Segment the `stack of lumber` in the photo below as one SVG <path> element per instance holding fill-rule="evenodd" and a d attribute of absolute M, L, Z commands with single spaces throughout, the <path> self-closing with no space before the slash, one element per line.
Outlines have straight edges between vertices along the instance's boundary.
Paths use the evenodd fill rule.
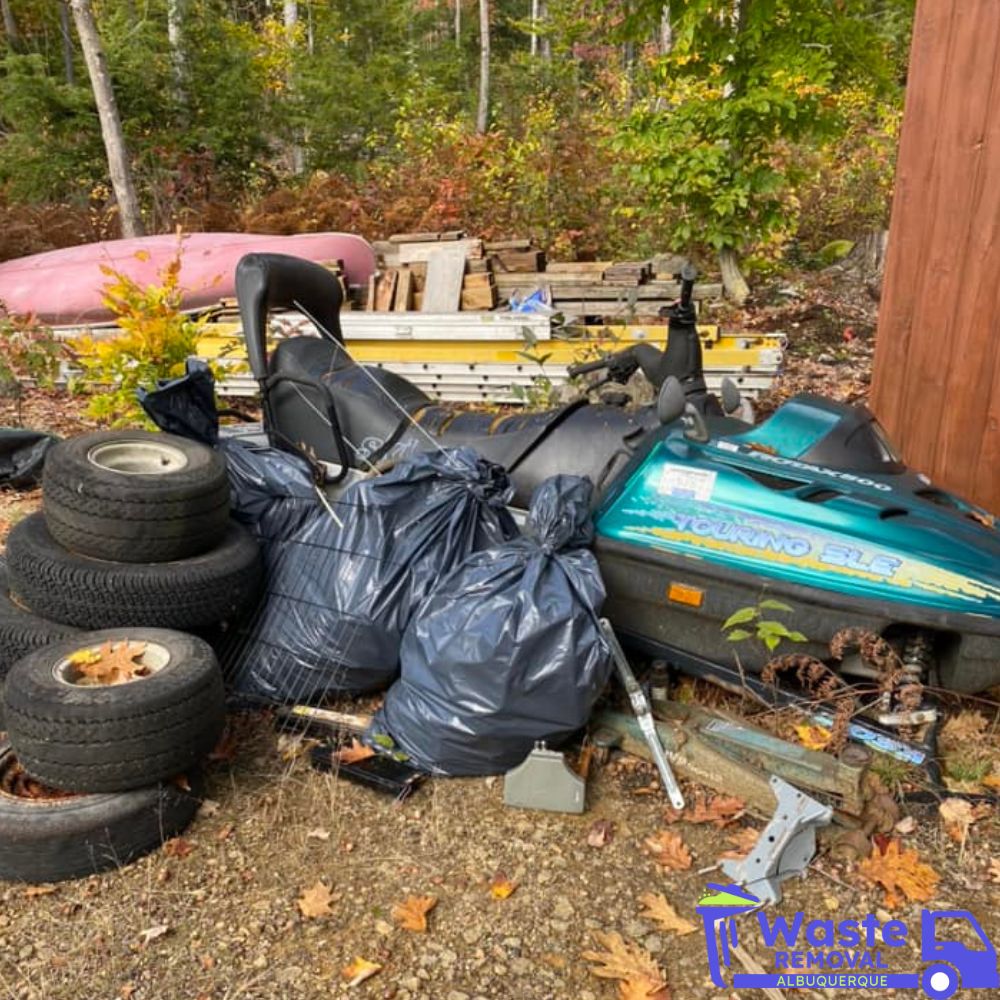
<path fill-rule="evenodd" d="M 369 284 L 366 309 L 384 311 L 420 311 L 437 313 L 488 310 L 507 305 L 513 296 L 525 297 L 540 290 L 554 310 L 571 315 L 616 318 L 627 316 L 655 316 L 678 297 L 681 288 L 675 277 L 686 259 L 669 253 L 641 260 L 578 262 L 553 262 L 528 239 L 483 240 L 467 237 L 464 231 L 404 233 L 374 245 L 382 265 Z M 696 284 L 693 295 L 697 302 L 722 299 L 722 286 L 717 283 Z"/>

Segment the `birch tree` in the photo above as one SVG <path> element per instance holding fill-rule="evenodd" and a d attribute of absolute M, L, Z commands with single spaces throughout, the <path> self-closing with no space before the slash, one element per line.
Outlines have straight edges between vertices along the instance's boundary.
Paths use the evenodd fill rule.
<path fill-rule="evenodd" d="M 490 63 L 490 7 L 489 0 L 479 0 L 480 42 L 480 69 L 479 92 L 476 126 L 477 133 L 483 134 L 487 131 L 489 115 Z"/>
<path fill-rule="evenodd" d="M 90 0 L 70 0 L 74 20 L 88 72 L 98 113 L 112 187 L 119 210 L 122 232 L 125 237 L 144 236 L 144 229 L 129 162 L 129 158 L 116 100 L 101 41 Z"/>

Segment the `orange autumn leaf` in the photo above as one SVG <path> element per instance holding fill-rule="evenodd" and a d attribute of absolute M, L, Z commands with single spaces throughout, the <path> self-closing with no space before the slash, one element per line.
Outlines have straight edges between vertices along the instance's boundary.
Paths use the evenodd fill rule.
<path fill-rule="evenodd" d="M 640 912 L 640 916 L 657 924 L 662 930 L 675 933 L 681 937 L 697 930 L 696 925 L 679 916 L 676 911 L 666 898 L 661 894 L 645 893 L 640 898 L 640 902 L 646 907 Z"/>
<path fill-rule="evenodd" d="M 745 812 L 746 806 L 744 801 L 736 797 L 717 795 L 707 801 L 700 797 L 696 799 L 694 805 L 684 812 L 683 818 L 692 823 L 712 823 L 719 827 L 723 827 L 739 819 Z"/>
<path fill-rule="evenodd" d="M 833 737 L 832 731 L 822 726 L 806 724 L 794 725 L 794 730 L 802 746 L 807 749 L 815 751 L 824 751 L 830 744 Z"/>
<path fill-rule="evenodd" d="M 491 896 L 496 899 L 501 900 L 509 898 L 514 892 L 519 884 L 515 881 L 508 879 L 506 875 L 502 873 L 497 873 L 491 880 L 489 884 L 490 892 Z"/>
<path fill-rule="evenodd" d="M 146 651 L 146 643 L 131 643 L 125 640 L 116 643 L 110 640 L 101 645 L 98 650 L 81 649 L 70 655 L 67 660 L 75 669 L 79 677 L 77 683 L 98 685 L 99 684 L 116 685 L 125 683 L 148 673 L 149 668 L 135 661 Z"/>
<path fill-rule="evenodd" d="M 587 950 L 582 953 L 582 957 L 593 964 L 591 973 L 600 978 L 619 980 L 619 1000 L 669 1000 L 669 993 L 663 973 L 651 955 L 639 946 L 622 938 L 617 932 L 595 932 L 595 938 L 604 951 Z"/>
<path fill-rule="evenodd" d="M 335 763 L 352 764 L 371 758 L 375 755 L 375 751 L 370 747 L 364 745 L 357 738 L 353 738 L 350 746 L 341 748 L 332 755 L 332 759 Z"/>
<path fill-rule="evenodd" d="M 193 852 L 194 846 L 191 842 L 182 837 L 174 837 L 164 842 L 162 849 L 165 856 L 181 859 L 185 858 Z"/>
<path fill-rule="evenodd" d="M 915 849 L 902 850 L 899 840 L 891 840 L 883 854 L 876 845 L 869 857 L 860 862 L 858 870 L 861 875 L 870 881 L 882 886 L 886 892 L 885 905 L 890 909 L 900 904 L 900 896 L 907 900 L 925 902 L 933 898 L 941 878 L 931 866 L 921 861 Z"/>
<path fill-rule="evenodd" d="M 758 831 L 750 827 L 742 827 L 726 835 L 727 839 L 732 846 L 720 855 L 720 859 L 726 859 L 741 860 L 747 857 L 756 844 L 760 836 Z"/>
<path fill-rule="evenodd" d="M 989 860 L 988 875 L 991 882 L 1000 884 L 1000 858 L 991 857 Z"/>
<path fill-rule="evenodd" d="M 688 848 L 679 834 L 668 831 L 662 831 L 645 839 L 644 844 L 647 851 L 658 864 L 671 871 L 681 871 L 689 869 L 692 864 L 692 857 Z"/>
<path fill-rule="evenodd" d="M 334 896 L 331 890 L 321 882 L 317 881 L 311 888 L 303 890 L 297 902 L 299 910 L 306 919 L 317 919 L 332 915 L 331 905 L 334 900 Z"/>
<path fill-rule="evenodd" d="M 392 910 L 393 918 L 399 926 L 406 930 L 422 933 L 428 930 L 427 914 L 434 909 L 438 901 L 436 896 L 420 896 L 408 895 L 403 902 L 395 905 Z"/>
<path fill-rule="evenodd" d="M 379 972 L 383 968 L 380 964 L 369 961 L 361 957 L 355 957 L 351 963 L 341 969 L 341 975 L 347 982 L 348 987 L 356 987 Z"/>

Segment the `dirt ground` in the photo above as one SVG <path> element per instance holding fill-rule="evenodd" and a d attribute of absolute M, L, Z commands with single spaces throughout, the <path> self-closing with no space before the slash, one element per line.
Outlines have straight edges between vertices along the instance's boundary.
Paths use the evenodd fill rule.
<path fill-rule="evenodd" d="M 744 815 L 725 827 L 670 818 L 649 766 L 619 762 L 593 773 L 583 816 L 511 810 L 502 804 L 502 779 L 430 780 L 402 805 L 336 777 L 312 771 L 297 742 L 277 735 L 266 714 L 235 717 L 224 758 L 208 765 L 206 802 L 191 829 L 168 847 L 122 870 L 44 890 L 0 883 L 0 998 L 18 1000 L 284 1000 L 355 996 L 399 1000 L 635 1000 L 646 993 L 620 991 L 616 980 L 598 978 L 581 952 L 600 948 L 595 934 L 616 932 L 649 954 L 670 986 L 657 999 L 756 997 L 760 991 L 719 989 L 709 980 L 704 937 L 694 907 L 709 881 L 724 881 L 713 866 L 741 828 L 763 829 L 764 820 Z M 941 877 L 929 907 L 971 909 L 993 940 L 1000 943 L 1000 819 L 985 807 L 960 844 L 947 833 L 935 801 L 903 804 L 904 821 L 895 834 Z M 797 323 L 787 374 L 772 392 L 774 402 L 803 387 L 862 399 L 870 371 L 871 328 L 843 337 L 844 317 L 824 309 L 807 316 L 811 304 L 792 300 L 757 311 L 762 326 Z M 821 854 L 805 879 L 788 882 L 780 914 L 805 910 L 806 919 L 890 918 L 885 893 L 849 866 Z M 23 424 L 69 433 L 85 427 L 72 400 L 33 392 L 23 402 Z M 692 856 L 689 868 L 675 872 L 657 862 L 646 841 L 662 832 L 679 833 Z M 403 930 L 395 922 L 392 908 L 411 895 L 436 897 L 426 933 Z M 646 893 L 662 894 L 697 930 L 680 935 L 641 915 Z M 0 536 L 41 501 L 36 492 L 0 494 Z M 319 882 L 330 891 L 329 914 L 307 920 L 297 901 Z M 349 986 L 341 971 L 358 956 L 382 967 L 358 986 Z M 918 950 L 910 943 L 892 956 L 893 972 L 919 969 Z M 890 913 L 919 928 L 921 904 L 903 899 Z M 982 741 L 996 748 L 996 704 L 975 703 L 990 722 Z M 769 957 L 749 932 L 741 940 L 761 963 Z M 805 992 L 812 997 L 848 997 L 853 991 Z M 490 887 L 504 882 L 516 887 L 505 899 Z M 12 421 L 9 405 L 0 400 L 0 424 Z"/>

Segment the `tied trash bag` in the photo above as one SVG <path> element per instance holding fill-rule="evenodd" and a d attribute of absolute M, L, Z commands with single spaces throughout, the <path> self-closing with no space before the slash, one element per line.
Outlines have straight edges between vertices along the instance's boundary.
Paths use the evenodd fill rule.
<path fill-rule="evenodd" d="M 46 455 L 50 447 L 59 441 L 58 437 L 42 432 L 18 428 L 0 427 L 0 486 L 8 486 L 17 489 L 25 489 L 36 485 L 40 480 Z"/>
<path fill-rule="evenodd" d="M 594 537 L 589 508 L 593 486 L 587 479 L 559 474 L 543 482 L 533 494 L 528 521 L 529 535 L 469 556 L 454 572 L 444 578 L 416 611 L 404 635 L 401 650 L 401 677 L 390 689 L 369 734 L 377 745 L 385 744 L 384 734 L 420 768 L 450 776 L 504 773 L 522 762 L 539 739 L 557 745 L 585 724 L 608 679 L 612 662 L 597 619 L 606 594 L 595 556 L 586 548 Z"/>
<path fill-rule="evenodd" d="M 513 492 L 505 471 L 467 448 L 448 451 L 419 453 L 381 476 L 356 483 L 329 507 L 315 497 L 309 513 L 294 498 L 263 511 L 257 529 L 265 554 L 267 593 L 253 620 L 234 635 L 229 669 L 236 690 L 245 695 L 280 702 L 311 701 L 331 693 L 369 691 L 387 686 L 397 676 L 401 635 L 413 610 L 443 574 L 452 571 L 468 554 L 514 537 L 518 530 L 505 506 Z M 254 504 L 237 499 L 237 509 L 251 510 Z M 280 510 L 293 511 L 284 525 Z"/>

